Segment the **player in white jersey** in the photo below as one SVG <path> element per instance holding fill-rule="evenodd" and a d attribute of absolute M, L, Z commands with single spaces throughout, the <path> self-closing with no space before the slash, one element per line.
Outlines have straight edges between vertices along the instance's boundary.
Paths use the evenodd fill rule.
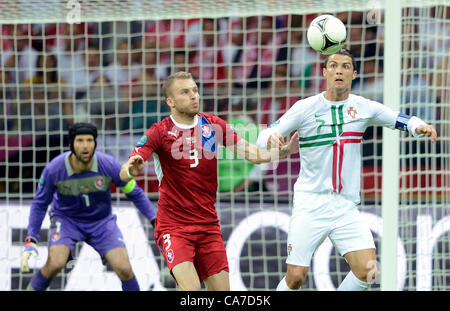
<path fill-rule="evenodd" d="M 284 143 L 284 138 L 294 131 L 299 132 L 301 166 L 298 179 L 294 187 L 293 209 L 288 232 L 287 274 L 280 282 L 276 290 L 297 290 L 304 283 L 313 253 L 328 236 L 336 248 L 349 264 L 351 270 L 337 290 L 364 290 L 368 288 L 376 273 L 376 260 L 375 245 L 368 225 L 361 221 L 357 206 L 360 202 L 361 143 L 363 134 L 367 127 L 377 125 L 407 131 L 415 137 L 425 135 L 431 137 L 433 143 L 438 137 L 435 128 L 416 117 L 407 115 L 394 111 L 380 103 L 350 93 L 352 81 L 356 78 L 355 62 L 353 56 L 349 51 L 344 49 L 326 58 L 323 74 L 327 82 L 327 90 L 320 94 L 298 101 L 277 121 L 259 135 L 257 145 L 264 148 L 277 142 Z"/>

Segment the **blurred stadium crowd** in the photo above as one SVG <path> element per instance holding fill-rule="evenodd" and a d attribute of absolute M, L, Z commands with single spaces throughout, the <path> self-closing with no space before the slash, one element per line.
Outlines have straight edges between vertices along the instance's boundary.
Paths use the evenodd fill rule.
<path fill-rule="evenodd" d="M 309 47 L 306 38 L 307 26 L 316 15 L 253 16 L 244 18 L 232 18 L 91 23 L 71 24 L 47 24 L 1 25 L 0 120 L 0 136 L 4 145 L 6 132 L 20 135 L 22 140 L 37 135 L 61 134 L 74 122 L 87 120 L 95 123 L 102 134 L 140 134 L 170 113 L 161 96 L 161 84 L 168 75 L 179 70 L 191 71 L 196 78 L 202 95 L 204 112 L 213 112 L 227 120 L 237 116 L 247 124 L 270 124 L 280 117 L 297 100 L 324 91 L 325 85 L 321 70 L 324 57 Z M 402 62 L 402 79 L 404 112 L 418 115 L 425 120 L 438 120 L 442 117 L 438 104 L 414 106 L 406 103 L 425 102 L 436 103 L 449 102 L 448 78 L 450 39 L 450 7 L 437 7 L 428 10 L 430 16 L 420 18 L 421 23 L 416 23 L 415 11 L 407 12 L 408 19 L 403 23 Z M 348 35 L 346 47 L 355 54 L 359 74 L 353 85 L 353 93 L 383 102 L 383 40 L 384 32 L 382 12 L 375 20 L 368 18 L 367 12 L 344 12 L 336 14 L 347 26 Z M 1 156 L 3 161 L 7 155 L 3 152 Z"/>
<path fill-rule="evenodd" d="M 204 111 L 230 111 L 230 100 L 234 103 L 241 101 L 239 96 L 229 96 L 236 94 L 250 100 L 243 107 L 256 124 L 269 124 L 278 118 L 296 100 L 324 90 L 324 81 L 321 77 L 321 57 L 308 46 L 305 35 L 307 26 L 316 15 L 296 16 L 257 16 L 245 18 L 170 20 L 123 23 L 2 25 L 1 83 L 0 96 L 1 130 L 50 131 L 64 129 L 82 114 L 98 115 L 97 125 L 104 130 L 144 129 L 157 119 L 159 112 L 163 118 L 168 113 L 165 105 L 160 105 L 160 84 L 170 73 L 180 70 L 193 72 L 205 94 Z M 443 32 L 450 34 L 449 13 L 443 12 L 445 17 L 426 24 L 405 23 L 403 27 L 405 56 L 402 64 L 407 80 L 402 82 L 404 86 L 414 88 L 416 92 L 406 92 L 410 97 L 419 96 L 423 100 L 442 101 L 443 91 L 438 89 L 444 84 L 438 69 L 448 69 L 448 54 L 444 52 L 450 48 L 450 39 L 432 34 Z M 355 82 L 353 88 L 355 92 L 382 102 L 383 76 L 383 27 L 367 19 L 366 13 L 350 12 L 336 15 L 347 24 L 348 32 L 347 46 L 357 58 L 360 76 Z M 134 113 L 144 112 L 154 113 L 145 123 L 132 119 Z M 420 67 L 437 68 L 437 74 L 423 74 Z M 442 57 L 427 57 L 432 51 L 443 50 Z M 428 86 L 433 86 L 437 93 L 425 92 Z M 259 104 L 253 100 L 255 91 L 261 99 Z M 409 98 L 405 101 L 413 101 L 418 98 Z"/>

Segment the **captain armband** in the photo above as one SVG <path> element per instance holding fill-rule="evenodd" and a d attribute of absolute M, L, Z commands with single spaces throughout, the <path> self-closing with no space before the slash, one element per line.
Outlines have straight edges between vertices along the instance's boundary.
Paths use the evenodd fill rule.
<path fill-rule="evenodd" d="M 411 118 L 411 116 L 401 113 L 399 113 L 396 120 L 395 127 L 396 129 L 404 131 L 407 131 L 407 126 L 408 122 Z"/>
<path fill-rule="evenodd" d="M 136 185 L 136 181 L 137 180 L 133 179 L 129 181 L 125 186 L 121 187 L 122 191 L 126 194 L 128 194 L 130 193 L 135 189 Z"/>

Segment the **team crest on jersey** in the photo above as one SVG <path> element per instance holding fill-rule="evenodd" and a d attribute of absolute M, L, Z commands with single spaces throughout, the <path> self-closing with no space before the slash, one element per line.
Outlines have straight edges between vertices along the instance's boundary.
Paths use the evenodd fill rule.
<path fill-rule="evenodd" d="M 212 132 L 210 127 L 209 124 L 205 124 L 203 125 L 202 126 L 202 134 L 205 138 L 209 138 L 211 136 Z"/>
<path fill-rule="evenodd" d="M 96 178 L 95 184 L 96 188 L 100 190 L 102 190 L 103 189 L 105 184 L 105 180 L 102 178 L 98 178 L 97 180 Z"/>
<path fill-rule="evenodd" d="M 347 112 L 348 114 L 349 115 L 350 115 L 352 119 L 355 119 L 356 117 L 357 111 L 352 107 L 350 107 Z"/>
<path fill-rule="evenodd" d="M 58 232 L 56 232 L 52 234 L 51 239 L 53 242 L 57 241 L 61 238 L 61 234 Z"/>
<path fill-rule="evenodd" d="M 172 263 L 174 259 L 174 253 L 172 249 L 169 249 L 168 251 L 167 249 L 166 256 L 169 263 Z"/>
<path fill-rule="evenodd" d="M 199 119 L 198 129 L 202 132 L 202 136 L 201 138 L 202 142 L 203 150 L 207 152 L 216 152 L 216 141 L 214 129 L 205 116 L 204 116 Z"/>

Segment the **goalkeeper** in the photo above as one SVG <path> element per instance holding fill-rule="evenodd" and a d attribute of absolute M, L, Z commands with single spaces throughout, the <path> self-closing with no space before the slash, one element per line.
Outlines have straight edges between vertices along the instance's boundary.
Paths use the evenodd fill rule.
<path fill-rule="evenodd" d="M 134 204 L 153 224 L 156 213 L 153 205 L 140 187 L 136 183 L 134 179 L 128 182 L 121 180 L 119 175 L 121 166 L 114 158 L 101 152 L 95 151 L 96 147 L 97 127 L 88 123 L 76 123 L 69 130 L 70 151 L 63 153 L 51 161 L 45 168 L 40 179 L 36 194 L 31 205 L 25 249 L 21 258 L 21 272 L 29 272 L 28 257 L 38 255 L 37 243 L 39 238 L 40 228 L 49 204 L 53 201 L 52 207 L 49 213 L 51 222 L 47 263 L 35 273 L 28 287 L 29 290 L 45 290 L 51 281 L 72 257 L 77 241 L 84 241 L 93 247 L 100 255 L 104 263 L 108 262 L 121 281 L 123 291 L 139 291 L 139 286 L 132 269 L 121 232 L 116 222 L 116 215 L 112 214 L 110 186 L 112 182 L 123 190 L 127 196 Z"/>
<path fill-rule="evenodd" d="M 433 126 L 414 116 L 409 116 L 392 110 L 382 104 L 350 93 L 352 81 L 356 78 L 355 61 L 353 55 L 348 51 L 343 49 L 325 59 L 323 75 L 326 79 L 327 89 L 323 93 L 298 101 L 274 124 L 259 135 L 257 145 L 264 147 L 275 141 L 283 142 L 285 137 L 295 130 L 299 133 L 301 167 L 298 179 L 294 187 L 293 209 L 287 237 L 288 249 L 286 277 L 279 283 L 277 290 L 297 290 L 305 282 L 312 255 L 325 238 L 329 237 L 338 251 L 347 261 L 351 269 L 337 290 L 366 290 L 376 275 L 376 257 L 374 241 L 369 227 L 361 220 L 357 205 L 360 201 L 361 144 L 363 135 L 368 126 L 377 125 L 407 131 L 413 136 L 425 135 L 431 137 L 432 142 L 436 142 L 437 134 Z"/>

